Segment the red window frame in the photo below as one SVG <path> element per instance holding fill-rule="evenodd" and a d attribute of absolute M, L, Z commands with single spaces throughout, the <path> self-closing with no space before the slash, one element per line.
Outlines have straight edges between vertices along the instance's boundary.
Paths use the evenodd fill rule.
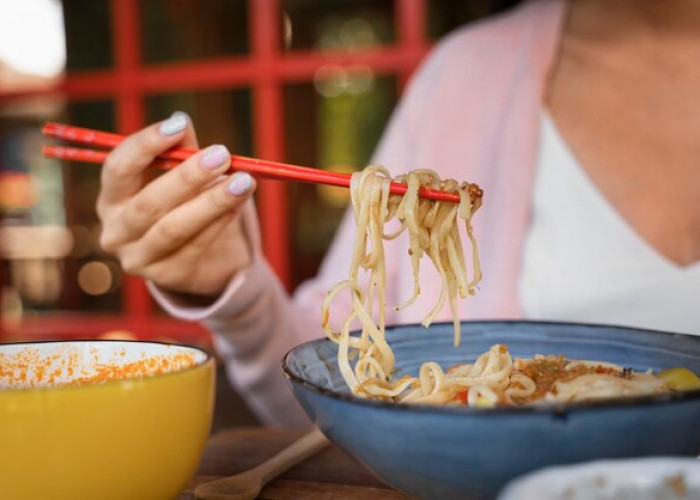
<path fill-rule="evenodd" d="M 359 63 L 369 67 L 376 73 L 396 75 L 402 87 L 428 49 L 426 0 L 394 0 L 396 43 L 360 52 L 329 54 L 310 50 L 283 52 L 281 40 L 281 0 L 248 0 L 250 54 L 221 57 L 206 60 L 144 65 L 141 60 L 140 13 L 138 0 L 110 0 L 114 59 L 114 65 L 111 69 L 69 72 L 56 88 L 43 91 L 0 94 L 0 102 L 45 93 L 58 93 L 73 101 L 112 98 L 116 107 L 116 125 L 119 133 L 130 133 L 144 126 L 145 98 L 150 95 L 187 89 L 196 91 L 245 87 L 252 91 L 253 142 L 254 156 L 284 162 L 285 142 L 283 90 L 286 83 L 312 81 L 317 69 L 329 63 L 351 67 Z M 258 205 L 264 252 L 272 267 L 286 286 L 290 288 L 290 234 L 285 218 L 280 216 L 287 209 L 287 194 L 284 182 L 261 180 L 258 191 Z M 123 313 L 118 326 L 139 330 L 139 326 L 152 328 L 153 304 L 141 279 L 126 276 L 123 289 Z M 92 331 L 114 328 L 116 323 L 105 320 L 95 320 L 87 327 Z M 54 331 L 62 329 L 61 324 L 54 322 Z M 65 327 L 76 327 L 69 318 Z"/>

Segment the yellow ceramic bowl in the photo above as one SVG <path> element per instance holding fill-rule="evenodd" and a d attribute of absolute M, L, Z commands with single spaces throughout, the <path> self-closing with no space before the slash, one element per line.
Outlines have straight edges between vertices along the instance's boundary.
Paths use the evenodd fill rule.
<path fill-rule="evenodd" d="M 78 341 L 14 344 L 0 344 L 0 498 L 7 500 L 97 500 L 155 500 L 176 498 L 196 470 L 209 433 L 213 411 L 215 374 L 214 362 L 205 352 L 195 348 L 146 342 L 102 341 Z"/>

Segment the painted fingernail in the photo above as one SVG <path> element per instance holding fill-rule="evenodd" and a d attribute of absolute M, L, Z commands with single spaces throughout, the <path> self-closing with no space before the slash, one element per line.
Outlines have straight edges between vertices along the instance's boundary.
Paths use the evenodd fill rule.
<path fill-rule="evenodd" d="M 213 170 L 223 165 L 226 161 L 230 154 L 226 147 L 222 145 L 214 145 L 206 149 L 206 150 L 200 159 L 200 164 L 206 169 Z"/>
<path fill-rule="evenodd" d="M 174 135 L 183 131 L 187 127 L 188 121 L 187 114 L 183 112 L 175 112 L 168 119 L 161 123 L 159 129 L 162 134 L 169 136 Z"/>
<path fill-rule="evenodd" d="M 253 183 L 253 179 L 248 173 L 242 172 L 236 172 L 232 177 L 228 185 L 228 190 L 231 194 L 239 196 L 245 194 L 251 187 Z"/>
<path fill-rule="evenodd" d="M 175 110 L 171 115 L 171 117 L 176 116 L 182 116 L 186 119 L 189 120 L 190 118 L 188 114 L 188 113 L 185 112 L 180 110 Z"/>

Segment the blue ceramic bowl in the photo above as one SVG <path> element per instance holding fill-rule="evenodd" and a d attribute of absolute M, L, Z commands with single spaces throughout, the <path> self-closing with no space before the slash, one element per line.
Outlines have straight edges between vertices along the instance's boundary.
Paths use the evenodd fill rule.
<path fill-rule="evenodd" d="M 412 406 L 359 399 L 351 396 L 338 370 L 335 344 L 324 339 L 302 344 L 288 353 L 284 361 L 284 370 L 296 396 L 316 425 L 335 443 L 393 487 L 421 499 L 448 499 L 481 500 L 494 498 L 505 483 L 522 474 L 550 465 L 576 463 L 595 459 L 674 455 L 697 456 L 700 452 L 700 391 L 556 406 L 484 409 L 460 407 Z M 515 357 L 531 357 L 538 353 L 564 354 L 569 358 L 609 361 L 640 370 L 683 366 L 700 374 L 700 337 L 627 328 L 576 324 L 529 322 L 465 322 L 463 326 L 461 347 L 453 347 L 452 324 L 436 324 L 426 330 L 416 325 L 388 328 L 387 337 L 396 355 L 398 376 L 407 373 L 416 374 L 420 365 L 427 360 L 435 360 L 444 367 L 473 360 L 495 343 L 505 343 Z"/>

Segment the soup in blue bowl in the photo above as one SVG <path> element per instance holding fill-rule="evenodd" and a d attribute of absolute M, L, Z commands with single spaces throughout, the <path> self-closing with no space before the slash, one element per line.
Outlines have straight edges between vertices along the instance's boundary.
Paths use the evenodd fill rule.
<path fill-rule="evenodd" d="M 479 500 L 492 499 L 509 480 L 542 467 L 603 459 L 657 456 L 697 456 L 700 452 L 700 389 L 576 403 L 560 403 L 488 408 L 402 404 L 353 397 L 338 369 L 336 344 L 325 338 L 299 345 L 287 354 L 282 365 L 294 393 L 314 423 L 335 443 L 387 483 L 419 499 L 450 499 Z M 436 324 L 427 329 L 414 325 L 387 328 L 387 339 L 396 357 L 396 376 L 416 375 L 422 363 L 434 360 L 445 369 L 456 364 L 472 362 L 494 344 L 505 344 L 514 357 L 531 358 L 537 354 L 561 354 L 567 358 L 608 362 L 641 371 L 683 367 L 700 374 L 700 337 L 621 327 L 547 322 L 499 321 L 462 323 L 462 344 L 454 348 L 452 323 Z"/>

